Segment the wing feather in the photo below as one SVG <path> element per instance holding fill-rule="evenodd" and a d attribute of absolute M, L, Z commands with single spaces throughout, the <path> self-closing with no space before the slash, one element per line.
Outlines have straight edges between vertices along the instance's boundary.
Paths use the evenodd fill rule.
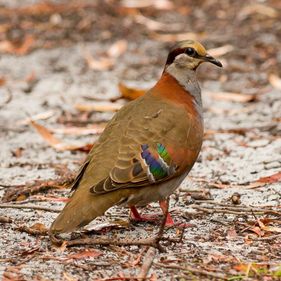
<path fill-rule="evenodd" d="M 181 165 L 178 160 L 184 158 L 185 156 L 174 155 L 176 147 L 185 147 L 190 127 L 188 116 L 179 108 L 169 107 L 166 103 L 154 100 L 143 102 L 142 97 L 134 102 L 132 102 L 121 109 L 110 122 L 101 136 L 98 142 L 90 153 L 88 158 L 88 162 L 82 167 L 74 185 L 74 189 L 78 186 L 82 188 L 86 188 L 94 194 L 100 194 L 123 188 L 134 187 L 139 187 L 156 184 L 169 179 L 177 175 Z M 175 123 L 175 119 L 179 120 L 186 116 L 186 121 Z M 185 135 L 186 139 L 177 135 L 178 132 Z M 170 146 L 173 146 L 169 153 Z M 151 103 L 151 107 L 146 105 Z M 173 158 L 177 158 L 175 162 Z"/>

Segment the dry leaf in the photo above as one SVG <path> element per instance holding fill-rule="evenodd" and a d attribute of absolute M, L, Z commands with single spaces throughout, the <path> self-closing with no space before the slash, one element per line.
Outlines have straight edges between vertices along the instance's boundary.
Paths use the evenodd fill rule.
<path fill-rule="evenodd" d="M 213 187 L 222 188 L 220 189 L 229 188 L 237 188 L 252 189 L 260 187 L 265 185 L 265 183 L 259 182 L 251 182 L 253 183 L 239 185 L 235 184 L 231 184 L 215 183 L 210 183 L 209 185 Z"/>
<path fill-rule="evenodd" d="M 245 18 L 253 14 L 259 14 L 267 16 L 272 18 L 276 18 L 278 15 L 278 11 L 271 7 L 261 4 L 253 4 L 251 5 L 246 6 L 240 11 L 239 16 L 241 19 Z"/>
<path fill-rule="evenodd" d="M 31 35 L 27 35 L 24 40 L 24 41 L 20 46 L 16 46 L 9 41 L 7 40 L 0 43 L 0 52 L 4 52 L 19 55 L 24 55 L 28 53 L 32 48 L 33 45 L 35 41 L 33 37 Z"/>
<path fill-rule="evenodd" d="M 270 176 L 265 177 L 261 177 L 261 178 L 257 180 L 257 182 L 264 183 L 273 183 L 281 181 L 281 172 L 278 172 Z"/>
<path fill-rule="evenodd" d="M 269 232 L 274 232 L 281 233 L 281 229 L 280 227 L 270 226 L 266 226 L 261 220 L 257 220 L 260 228 L 264 231 Z"/>
<path fill-rule="evenodd" d="M 89 51 L 85 51 L 84 55 L 84 59 L 85 59 L 87 64 L 90 69 L 97 70 L 101 70 L 99 71 L 105 70 L 109 70 L 113 66 L 115 61 L 112 58 L 102 57 L 98 59 L 94 59 L 92 55 Z"/>
<path fill-rule="evenodd" d="M 60 134 L 71 135 L 80 135 L 78 136 L 84 135 L 97 134 L 101 134 L 103 131 L 106 125 L 107 124 L 99 124 L 95 125 L 87 127 L 70 127 L 58 128 L 54 128 L 50 129 L 51 132 Z"/>
<path fill-rule="evenodd" d="M 48 232 L 48 229 L 44 224 L 40 223 L 37 223 L 33 224 L 30 228 L 30 229 L 40 232 L 45 233 L 43 232 Z"/>
<path fill-rule="evenodd" d="M 218 57 L 222 56 L 232 51 L 234 48 L 233 46 L 228 44 L 229 45 L 225 45 L 217 48 L 210 49 L 208 50 L 208 54 L 212 55 L 210 56 Z"/>
<path fill-rule="evenodd" d="M 233 268 L 238 271 L 246 272 L 248 270 L 249 266 L 248 264 L 237 264 L 239 265 L 234 265 L 234 267 Z"/>
<path fill-rule="evenodd" d="M 97 70 L 108 70 L 112 68 L 114 64 L 114 61 L 112 59 L 108 58 L 101 58 L 98 60 L 93 59 L 93 57 L 89 57 L 88 55 L 87 59 L 86 57 L 87 63 L 90 69 Z"/>
<path fill-rule="evenodd" d="M 68 272 L 63 272 L 63 276 L 66 281 L 78 281 L 79 279 L 78 278 L 74 278 L 67 273 Z"/>
<path fill-rule="evenodd" d="M 265 233 L 264 232 L 260 227 L 256 226 L 249 228 L 249 231 L 251 231 L 258 235 L 260 237 L 264 236 Z"/>
<path fill-rule="evenodd" d="M 234 227 L 231 227 L 227 232 L 227 238 L 231 240 L 236 239 L 237 239 L 238 236 L 236 231 Z"/>
<path fill-rule="evenodd" d="M 270 263 L 266 262 L 264 263 L 258 263 L 240 264 L 234 265 L 233 268 L 234 269 L 241 272 L 245 275 L 245 278 L 241 279 L 242 278 L 236 278 L 232 280 L 262 280 L 267 281 L 280 280 L 275 278 L 274 277 L 274 272 L 277 272 L 274 270 L 269 272 L 269 269 Z M 250 274 L 251 278 L 253 274 L 255 277 L 249 279 L 247 278 Z M 263 277 L 264 275 L 264 279 Z M 267 277 L 268 275 L 268 279 Z"/>
<path fill-rule="evenodd" d="M 61 141 L 55 138 L 51 132 L 48 129 L 32 120 L 31 119 L 30 123 L 36 130 L 44 139 L 45 140 L 52 146 L 56 148 L 57 148 L 57 146 L 61 145 Z"/>
<path fill-rule="evenodd" d="M 206 37 L 202 34 L 198 34 L 189 32 L 185 33 L 177 33 L 163 34 L 152 32 L 151 34 L 150 32 L 150 37 L 156 40 L 163 42 L 180 41 L 188 39 L 195 40 L 202 40 L 202 38 Z"/>
<path fill-rule="evenodd" d="M 153 1 L 152 1 L 155 8 L 165 10 L 170 10 L 174 7 L 174 3 L 172 1 L 166 0 L 155 0 Z"/>
<path fill-rule="evenodd" d="M 18 230 L 21 231 L 25 232 L 32 235 L 47 235 L 48 231 L 48 227 L 47 229 L 44 224 L 40 223 L 36 223 L 30 227 L 24 225 L 18 226 Z"/>
<path fill-rule="evenodd" d="M 82 259 L 94 257 L 98 257 L 98 256 L 102 255 L 102 252 L 95 250 L 86 250 L 73 254 L 71 254 L 67 256 L 67 259 Z"/>
<path fill-rule="evenodd" d="M 61 9 L 61 6 L 63 5 L 56 5 L 52 3 L 42 2 L 40 3 L 35 4 L 19 9 L 19 12 L 25 15 L 34 15 L 32 16 L 46 14 L 52 13 L 56 11 L 56 9 Z"/>
<path fill-rule="evenodd" d="M 279 90 L 281 90 L 281 81 L 280 77 L 276 76 L 278 75 L 272 74 L 270 75 L 269 76 L 269 81 L 271 85 L 275 88 Z"/>
<path fill-rule="evenodd" d="M 145 94 L 146 92 L 146 90 L 133 88 L 130 87 L 130 88 L 125 85 L 124 84 L 120 82 L 118 85 L 119 90 L 122 96 L 122 98 L 127 98 L 125 99 L 133 100 Z"/>
<path fill-rule="evenodd" d="M 20 16 L 23 15 L 24 17 L 31 16 L 41 16 L 49 14 L 61 13 L 67 11 L 73 11 L 73 10 L 77 11 L 77 10 L 93 6 L 95 6 L 95 3 L 77 3 L 77 0 L 72 3 L 65 3 L 59 4 L 51 3 L 51 1 L 41 1 L 38 3 L 29 5 L 25 5 L 21 7 L 18 8 L 12 7 L 7 8 L 3 7 L 2 9 L 2 13 L 8 15 L 16 16 Z"/>
<path fill-rule="evenodd" d="M 0 86 L 1 86 L 5 85 L 6 81 L 7 80 L 3 77 L 0 77 Z"/>
<path fill-rule="evenodd" d="M 226 129 L 210 130 L 205 130 L 204 135 L 205 137 L 209 135 L 222 134 L 235 134 L 242 135 L 244 136 L 249 130 L 249 128 L 233 128 L 231 129 Z"/>
<path fill-rule="evenodd" d="M 108 56 L 109 56 L 113 58 L 117 58 L 119 57 L 126 52 L 128 45 L 127 41 L 125 40 L 120 40 L 111 45 L 107 52 Z"/>
<path fill-rule="evenodd" d="M 10 267 L 6 267 L 4 272 L 3 273 L 1 280 L 4 281 L 17 281 L 24 280 L 23 276 L 21 272 L 22 268 L 21 266 L 8 266 Z"/>
<path fill-rule="evenodd" d="M 58 139 L 52 134 L 50 130 L 49 130 L 45 127 L 37 123 L 32 120 L 30 123 L 36 130 L 41 136 L 49 145 L 53 147 L 59 151 L 71 150 L 72 151 L 78 150 L 87 152 L 92 148 L 92 144 L 81 144 L 83 145 L 77 144 L 67 144 Z"/>
<path fill-rule="evenodd" d="M 235 102 L 239 102 L 243 103 L 250 102 L 257 100 L 257 95 L 253 94 L 247 94 L 228 92 L 214 92 L 204 91 L 203 95 L 204 94 L 208 95 L 214 99 L 219 100 L 231 101 Z"/>
<path fill-rule="evenodd" d="M 144 8 L 148 7 L 153 6 L 158 9 L 167 10 L 169 10 L 173 8 L 174 6 L 173 2 L 168 0 L 141 0 L 143 1 L 135 0 L 123 0 L 121 3 L 122 6 L 128 8 Z"/>
<path fill-rule="evenodd" d="M 106 102 L 104 102 L 102 103 L 82 104 L 76 104 L 75 107 L 77 110 L 82 111 L 88 112 L 93 111 L 108 112 L 117 111 L 123 106 L 122 104 Z"/>
<path fill-rule="evenodd" d="M 24 119 L 22 120 L 17 121 L 16 124 L 19 125 L 28 125 L 31 121 L 31 120 L 35 121 L 40 120 L 45 120 L 53 116 L 54 115 L 54 111 L 45 111 L 47 112 L 40 113 Z"/>
<path fill-rule="evenodd" d="M 267 232 L 270 232 L 281 233 L 281 228 L 280 227 L 270 226 L 265 226 L 261 229 Z"/>
<path fill-rule="evenodd" d="M 172 31 L 176 31 L 181 29 L 182 28 L 182 24 L 176 23 L 171 24 L 167 23 L 162 23 L 144 16 L 140 13 L 134 16 L 134 18 L 137 23 L 145 25 L 149 30 L 156 31 L 167 31 L 165 32 Z"/>

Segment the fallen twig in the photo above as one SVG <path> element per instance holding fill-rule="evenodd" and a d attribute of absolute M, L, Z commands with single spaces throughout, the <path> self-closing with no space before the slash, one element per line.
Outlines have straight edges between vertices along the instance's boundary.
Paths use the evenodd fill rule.
<path fill-rule="evenodd" d="M 243 184 L 227 183 L 215 182 L 210 182 L 210 180 L 206 178 L 190 177 L 189 175 L 189 179 L 194 181 L 197 182 L 207 183 L 209 187 L 215 187 L 220 189 L 229 188 L 235 188 L 252 189 L 264 186 L 270 183 L 273 183 L 281 181 L 281 172 L 277 172 L 269 176 L 263 177 L 260 178 L 252 182 L 245 183 Z"/>
<path fill-rule="evenodd" d="M 156 254 L 156 249 L 152 247 L 150 247 L 147 252 L 144 258 L 144 261 L 140 271 L 137 277 L 141 279 L 141 278 L 145 279 L 148 274 L 149 271 L 151 267 Z"/>
<path fill-rule="evenodd" d="M 156 248 L 158 248 L 158 246 L 155 238 L 151 238 L 135 240 L 131 239 L 119 239 L 95 238 L 80 238 L 82 239 L 78 239 L 67 241 L 65 246 L 69 247 L 90 245 L 106 245 L 127 246 L 134 245 L 141 246 L 148 246 Z M 51 237 L 52 242 L 53 241 L 53 237 Z"/>
<path fill-rule="evenodd" d="M 70 172 L 67 172 L 64 176 L 54 180 L 37 180 L 33 183 L 25 185 L 21 185 L 13 186 L 7 190 L 2 200 L 4 202 L 15 201 L 19 199 L 20 198 L 22 199 L 41 192 L 44 192 L 50 189 L 56 189 L 65 188 L 71 184 L 74 179 L 74 174 Z"/>
<path fill-rule="evenodd" d="M 75 104 L 75 108 L 80 111 L 85 112 L 97 111 L 102 112 L 112 112 L 117 111 L 124 105 L 122 104 L 108 102 L 104 102 L 102 103 L 83 104 Z"/>
<path fill-rule="evenodd" d="M 248 131 L 249 133 L 249 128 L 233 128 L 229 129 L 224 129 L 210 130 L 212 129 L 207 130 L 204 132 L 204 136 L 205 138 L 209 136 L 209 135 L 224 134 L 236 134 L 245 136 Z"/>
<path fill-rule="evenodd" d="M 165 240 L 163 237 L 164 230 L 168 213 L 168 207 L 164 214 L 162 222 L 157 235 L 155 237 L 143 239 L 136 240 L 132 239 L 115 239 L 109 238 L 111 239 L 105 238 L 85 238 L 77 239 L 66 241 L 65 242 L 58 236 L 58 238 L 55 234 L 49 233 L 50 239 L 53 243 L 57 245 L 61 245 L 64 243 L 66 244 L 66 247 L 70 247 L 84 245 L 82 246 L 89 245 L 107 245 L 126 246 L 130 245 L 145 246 L 156 248 L 161 252 L 165 251 L 163 247 L 159 243 L 162 239 Z M 169 201 L 166 203 L 169 204 Z"/>
<path fill-rule="evenodd" d="M 228 280 L 227 276 L 225 274 L 218 272 L 213 272 L 202 269 L 197 269 L 193 267 L 186 265 L 187 266 L 182 266 L 171 264 L 169 265 L 165 264 L 165 268 L 168 268 L 181 270 L 191 272 L 195 274 L 196 274 L 213 277 L 216 280 L 222 279 L 223 280 Z M 155 263 L 155 265 L 159 267 L 163 267 L 163 264 L 159 263 Z"/>
<path fill-rule="evenodd" d="M 0 208 L 5 208 L 22 209 L 40 210 L 42 211 L 53 212 L 59 213 L 62 210 L 60 209 L 56 209 L 56 208 L 40 206 L 29 204 L 14 204 L 2 203 L 1 205 L 0 203 Z"/>
<path fill-rule="evenodd" d="M 207 200 L 200 200 L 196 201 L 197 204 L 190 205 L 190 207 L 206 212 L 211 213 L 215 212 L 235 214 L 242 214 L 249 213 L 258 215 L 262 215 L 264 214 L 268 215 L 281 216 L 281 212 L 279 212 L 276 210 L 260 207 L 261 208 L 256 207 L 240 206 L 242 205 L 237 206 L 233 205 L 228 205 L 213 201 Z M 211 205 L 216 205 L 214 206 L 203 206 L 203 207 L 196 205 L 199 203 L 205 203 Z"/>
<path fill-rule="evenodd" d="M 239 215 L 247 213 L 259 215 L 268 214 L 272 215 L 279 216 L 281 217 L 281 212 L 280 212 L 273 210 L 267 210 L 269 209 L 264 210 L 256 208 L 249 208 L 245 207 L 241 208 L 231 207 L 226 207 L 222 208 L 211 206 L 206 206 L 202 207 L 197 205 L 191 205 L 192 208 L 205 212 L 212 214 L 213 213 L 226 213 L 230 214 Z"/>
<path fill-rule="evenodd" d="M 266 185 L 266 183 L 264 182 L 255 181 L 253 182 L 242 184 L 236 185 L 238 184 L 232 183 L 226 183 L 216 182 L 212 182 L 208 179 L 204 178 L 193 177 L 189 176 L 188 178 L 193 181 L 198 182 L 200 182 L 208 184 L 208 187 L 212 187 L 220 189 L 231 188 L 237 188 L 250 189 L 254 189 Z"/>
<path fill-rule="evenodd" d="M 279 234 L 281 233 L 269 236 L 256 238 L 252 238 L 252 240 L 257 241 L 268 241 L 275 240 L 277 238 L 281 238 L 281 234 Z"/>
<path fill-rule="evenodd" d="M 43 112 L 26 118 L 18 121 L 17 122 L 16 124 L 19 125 L 28 125 L 32 120 L 35 121 L 41 120 L 45 120 L 53 116 L 54 115 L 54 111 L 48 110 L 50 111 Z"/>

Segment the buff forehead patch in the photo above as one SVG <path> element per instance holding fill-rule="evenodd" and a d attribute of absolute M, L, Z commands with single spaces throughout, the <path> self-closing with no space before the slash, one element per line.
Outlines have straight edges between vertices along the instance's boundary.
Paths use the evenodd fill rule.
<path fill-rule="evenodd" d="M 175 49 L 180 48 L 182 49 L 190 47 L 194 48 L 199 55 L 201 56 L 205 56 L 207 52 L 206 51 L 206 50 L 200 42 L 193 40 L 185 40 L 180 42 L 174 47 Z"/>

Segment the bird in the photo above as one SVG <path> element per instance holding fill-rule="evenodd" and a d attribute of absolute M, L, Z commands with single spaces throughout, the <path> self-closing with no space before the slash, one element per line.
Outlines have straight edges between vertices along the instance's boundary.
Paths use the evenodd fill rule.
<path fill-rule="evenodd" d="M 71 232 L 86 225 L 113 206 L 125 206 L 130 208 L 130 218 L 141 221 L 143 217 L 136 208 L 158 201 L 163 212 L 166 216 L 166 225 L 173 225 L 174 221 L 168 211 L 168 199 L 185 178 L 195 163 L 201 150 L 204 132 L 202 103 L 200 86 L 196 77 L 196 69 L 205 61 L 222 68 L 221 62 L 208 54 L 205 48 L 200 42 L 193 40 L 185 40 L 177 43 L 170 49 L 162 75 L 156 84 L 142 96 L 124 105 L 111 119 L 81 166 L 71 187 L 72 193 L 69 200 L 51 226 L 50 231 L 51 235 Z"/>

